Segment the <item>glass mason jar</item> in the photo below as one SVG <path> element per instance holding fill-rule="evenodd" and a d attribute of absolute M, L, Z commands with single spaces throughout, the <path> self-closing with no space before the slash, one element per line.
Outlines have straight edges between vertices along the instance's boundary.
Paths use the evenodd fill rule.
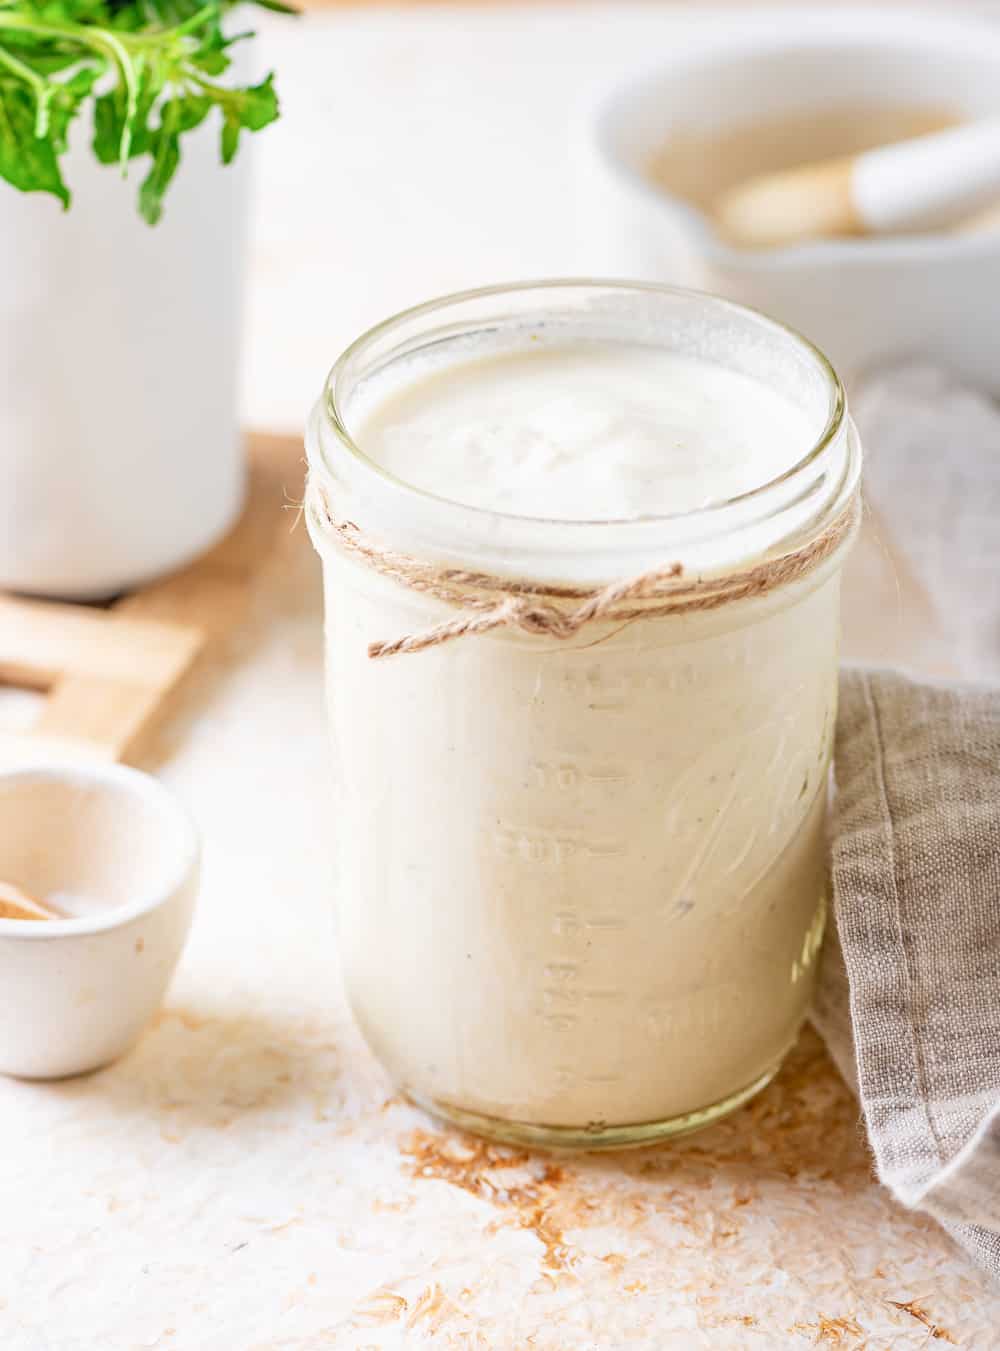
<path fill-rule="evenodd" d="M 795 1039 L 808 1006 L 826 909 L 825 809 L 837 694 L 840 570 L 855 522 L 861 452 L 836 373 L 809 342 L 759 314 L 702 294 L 652 286 L 559 282 L 482 290 L 420 306 L 356 340 L 335 365 L 308 427 L 310 529 L 325 567 L 327 690 L 338 771 L 339 941 L 349 1001 L 368 1043 L 407 1096 L 469 1130 L 505 1140 L 593 1147 L 642 1143 L 713 1121 L 766 1085 Z M 792 469 L 736 497 L 673 516 L 607 521 L 536 520 L 459 504 L 405 483 L 369 458 L 351 430 L 402 372 L 437 370 L 469 354 L 520 349 L 527 336 L 546 343 L 564 335 L 649 345 L 720 361 L 784 394 L 807 414 L 814 433 Z M 625 624 L 597 621 L 565 640 L 504 628 L 374 661 L 366 647 L 454 618 L 454 608 L 372 568 L 327 527 L 321 502 L 385 550 L 497 577 L 592 587 L 681 560 L 686 576 L 705 580 L 804 550 L 841 522 L 835 546 L 789 579 L 711 607 L 656 614 Z"/>

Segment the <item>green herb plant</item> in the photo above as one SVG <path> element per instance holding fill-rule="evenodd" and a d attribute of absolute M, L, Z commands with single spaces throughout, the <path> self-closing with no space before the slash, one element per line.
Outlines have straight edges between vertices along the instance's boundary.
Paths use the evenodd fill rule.
<path fill-rule="evenodd" d="M 271 74 L 258 84 L 242 86 L 226 82 L 232 44 L 253 34 L 247 32 L 225 33 L 223 24 L 230 5 L 224 0 L 0 0 L 0 175 L 17 189 L 52 193 L 68 208 L 71 195 L 61 172 L 71 124 L 86 104 L 92 108 L 93 150 L 100 163 L 127 168 L 131 160 L 142 160 L 145 171 L 138 193 L 138 211 L 150 225 L 161 218 L 164 195 L 179 165 L 182 139 L 217 109 L 221 117 L 221 160 L 227 165 L 236 154 L 242 130 L 257 131 L 277 119 L 278 104 Z M 290 12 L 280 0 L 256 0 L 266 8 Z"/>

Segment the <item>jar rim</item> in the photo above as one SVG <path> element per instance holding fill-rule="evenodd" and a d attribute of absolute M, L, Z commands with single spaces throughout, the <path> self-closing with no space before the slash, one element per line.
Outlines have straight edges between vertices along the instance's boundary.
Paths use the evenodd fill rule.
<path fill-rule="evenodd" d="M 325 381 L 321 404 L 342 449 L 391 488 L 411 494 L 430 503 L 495 520 L 540 526 L 579 527 L 613 526 L 621 529 L 712 517 L 713 513 L 752 505 L 809 469 L 839 436 L 847 419 L 846 395 L 840 377 L 824 352 L 796 329 L 751 306 L 698 289 L 652 282 L 584 277 L 569 277 L 495 284 L 446 294 L 399 311 L 363 332 L 344 349 L 331 368 Z M 349 430 L 342 409 L 345 395 L 342 387 L 350 367 L 381 340 L 409 324 L 466 302 L 529 293 L 556 294 L 589 289 L 604 293 L 663 296 L 704 301 L 719 311 L 750 320 L 793 344 L 817 370 L 829 388 L 828 415 L 818 437 L 801 457 L 779 474 L 740 493 L 688 510 L 629 517 L 597 518 L 556 518 L 511 512 L 465 502 L 419 486 L 386 468 L 360 447 Z M 324 467 L 334 473 L 323 444 L 319 449 Z"/>

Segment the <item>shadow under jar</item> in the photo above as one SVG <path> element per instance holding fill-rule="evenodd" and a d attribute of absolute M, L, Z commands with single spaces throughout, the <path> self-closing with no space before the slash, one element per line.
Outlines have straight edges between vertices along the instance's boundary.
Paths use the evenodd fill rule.
<path fill-rule="evenodd" d="M 766 1085 L 794 1040 L 808 1005 L 826 910 L 825 807 L 836 706 L 840 569 L 855 528 L 860 450 L 836 373 L 809 342 L 759 314 L 702 294 L 642 285 L 559 282 L 482 290 L 428 304 L 389 321 L 358 340 L 337 362 L 309 425 L 309 523 L 325 572 L 328 695 L 337 763 L 340 950 L 349 998 L 363 1034 L 403 1091 L 441 1117 L 496 1139 L 592 1148 L 644 1143 L 714 1121 Z M 569 616 L 603 585 L 654 573 L 654 586 L 563 636 L 510 623 L 373 660 L 368 644 L 417 634 L 538 587 L 541 603 Z"/>

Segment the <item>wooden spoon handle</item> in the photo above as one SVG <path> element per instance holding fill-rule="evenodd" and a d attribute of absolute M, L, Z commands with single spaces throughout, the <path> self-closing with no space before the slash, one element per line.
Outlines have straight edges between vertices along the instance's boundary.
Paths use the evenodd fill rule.
<path fill-rule="evenodd" d="M 19 888 L 12 884 L 0 881 L 0 919 L 31 920 L 47 920 L 58 919 L 63 917 L 55 910 L 30 896 Z"/>

